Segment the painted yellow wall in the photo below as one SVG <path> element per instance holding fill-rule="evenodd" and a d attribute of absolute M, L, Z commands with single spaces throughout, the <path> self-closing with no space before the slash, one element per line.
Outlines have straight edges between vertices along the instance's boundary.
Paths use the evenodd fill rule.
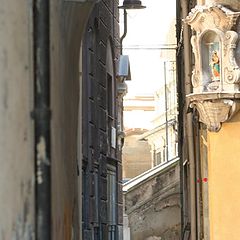
<path fill-rule="evenodd" d="M 209 182 L 209 208 L 210 230 L 210 240 L 240 240 L 240 112 L 230 123 L 224 123 L 221 130 L 217 133 L 208 133 L 208 140 Z"/>

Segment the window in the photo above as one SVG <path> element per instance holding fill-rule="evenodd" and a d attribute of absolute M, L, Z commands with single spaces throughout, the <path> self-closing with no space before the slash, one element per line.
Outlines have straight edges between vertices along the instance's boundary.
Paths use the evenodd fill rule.
<path fill-rule="evenodd" d="M 116 87 L 114 79 L 115 74 L 114 73 L 114 64 L 111 45 L 109 40 L 107 46 L 106 66 L 107 76 L 106 82 L 107 92 L 107 118 L 108 148 L 108 156 L 115 157 L 117 141 L 116 132 L 116 111 L 115 107 L 116 101 Z"/>
<path fill-rule="evenodd" d="M 107 112 L 108 120 L 107 118 L 108 124 L 108 143 L 109 141 L 108 148 L 109 148 L 108 151 L 111 156 L 111 148 L 116 148 L 116 141 L 114 131 L 115 131 L 114 124 L 114 101 L 113 94 L 114 96 L 113 81 L 112 76 L 109 74 L 107 74 Z"/>
<path fill-rule="evenodd" d="M 108 238 L 109 240 L 113 240 L 116 239 L 116 227 L 117 223 L 116 218 L 117 218 L 116 214 L 117 208 L 117 197 L 116 178 L 116 167 L 110 164 L 108 164 L 107 177 L 107 189 L 108 209 Z"/>
<path fill-rule="evenodd" d="M 161 164 L 162 160 L 162 152 L 160 151 L 161 152 L 157 152 L 156 155 L 156 165 L 157 165 Z"/>

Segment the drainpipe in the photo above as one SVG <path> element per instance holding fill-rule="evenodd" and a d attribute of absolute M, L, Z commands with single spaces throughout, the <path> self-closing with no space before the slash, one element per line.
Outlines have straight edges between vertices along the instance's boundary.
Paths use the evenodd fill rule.
<path fill-rule="evenodd" d="M 184 136 L 183 132 L 184 126 L 184 115 L 182 110 L 184 107 L 184 99 L 185 94 L 183 84 L 183 72 L 184 72 L 181 66 L 182 66 L 182 31 L 181 10 L 181 5 L 179 0 L 176 0 L 176 32 L 178 47 L 176 53 L 176 67 L 177 75 L 176 73 L 177 81 L 177 99 L 179 110 L 178 117 L 177 115 L 178 123 L 177 131 L 178 141 L 178 153 L 180 169 L 180 192 L 181 214 L 181 239 L 183 239 L 184 235 L 184 228 L 185 224 L 184 215 L 185 214 L 184 207 L 184 171 L 183 162 L 184 164 L 183 152 L 184 140 L 183 142 Z"/>
<path fill-rule="evenodd" d="M 194 131 L 195 129 L 194 134 L 196 136 L 195 141 L 195 147 L 196 159 L 195 163 L 196 167 L 196 179 L 198 179 L 200 180 L 196 187 L 196 195 L 197 223 L 197 239 L 204 239 L 204 232 L 203 219 L 202 215 L 203 207 L 202 202 L 203 204 L 202 191 L 202 172 L 201 167 L 200 150 L 201 152 L 200 145 L 200 133 L 199 120 L 197 114 L 194 119 L 194 126 L 195 124 Z"/>
<path fill-rule="evenodd" d="M 120 53 L 122 56 L 123 48 L 123 39 L 126 37 L 127 33 L 127 12 L 125 8 L 124 10 L 124 30 L 123 34 L 120 39 Z"/>
<path fill-rule="evenodd" d="M 35 165 L 36 187 L 36 240 L 51 240 L 51 170 L 50 147 L 50 108 L 49 110 L 50 102 L 50 76 L 49 37 L 49 0 L 36 0 L 34 3 L 34 71 L 35 74 L 34 79 L 34 94 L 35 108 L 33 111 L 32 116 L 35 122 Z"/>
<path fill-rule="evenodd" d="M 190 212 L 191 226 L 191 240 L 196 240 L 196 231 L 197 227 L 196 216 L 196 197 L 195 166 L 194 142 L 193 129 L 193 117 L 192 113 L 187 113 L 187 121 L 186 128 L 187 132 L 188 150 L 188 155 L 190 167 L 190 208 L 191 214 Z M 183 31 L 184 54 L 184 60 L 185 82 L 185 93 L 186 95 L 191 93 L 192 92 L 191 85 L 191 58 L 190 43 L 189 38 L 190 40 L 189 28 L 185 27 Z M 188 1 L 186 0 L 181 0 L 183 19 L 184 17 L 185 19 L 188 14 Z"/>

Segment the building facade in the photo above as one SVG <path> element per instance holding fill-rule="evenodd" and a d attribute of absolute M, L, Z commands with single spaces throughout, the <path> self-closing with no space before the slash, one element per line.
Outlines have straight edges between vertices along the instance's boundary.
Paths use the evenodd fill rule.
<path fill-rule="evenodd" d="M 181 232 L 180 227 L 181 226 L 180 221 L 181 217 L 180 204 L 179 163 L 179 159 L 177 158 L 163 165 L 158 165 L 123 184 L 123 189 L 125 210 L 124 219 L 124 239 L 126 240 L 135 239 L 142 240 L 163 239 L 176 240 L 180 239 Z"/>
<path fill-rule="evenodd" d="M 178 155 L 178 134 L 177 136 L 178 128 L 177 119 L 178 111 L 176 87 L 176 62 L 173 60 L 163 61 L 164 80 L 164 84 L 155 93 L 155 116 L 152 121 L 153 128 L 148 131 L 141 136 L 141 139 L 147 141 L 151 147 L 152 159 L 152 167 L 166 162 L 177 157 Z"/>
<path fill-rule="evenodd" d="M 237 217 L 240 209 L 236 204 L 240 194 L 237 189 L 240 167 L 238 160 L 239 138 L 239 114 L 238 107 L 233 110 L 231 106 L 238 106 L 239 96 L 239 15 L 240 6 L 239 1 L 209 1 L 180 1 L 178 7 L 178 39 L 179 43 L 178 56 L 178 88 L 180 107 L 179 125 L 181 130 L 179 139 L 181 166 L 181 190 L 183 194 L 182 203 L 182 239 L 206 239 L 215 240 L 239 238 L 239 222 Z M 185 23 L 180 23 L 181 19 L 185 19 Z M 184 48 L 180 47 L 182 43 Z"/>
<path fill-rule="evenodd" d="M 122 215 L 121 211 L 122 207 L 121 180 L 122 168 L 120 155 L 120 151 L 117 140 L 117 135 L 118 129 L 121 119 L 118 119 L 119 111 L 116 101 L 118 97 L 116 77 L 116 67 L 119 56 L 119 38 L 118 15 L 118 2 L 112 1 L 108 2 L 101 2 L 95 6 L 86 27 L 86 32 L 83 41 L 83 84 L 82 88 L 83 98 L 83 136 L 82 140 L 83 162 L 83 171 L 82 175 L 83 183 L 83 239 L 89 239 L 90 236 L 94 236 L 93 239 L 117 239 L 121 238 L 122 226 Z"/>

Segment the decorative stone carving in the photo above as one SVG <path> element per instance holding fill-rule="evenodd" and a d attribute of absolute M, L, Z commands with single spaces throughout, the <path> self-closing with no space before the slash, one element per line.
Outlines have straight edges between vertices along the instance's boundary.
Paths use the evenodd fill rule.
<path fill-rule="evenodd" d="M 190 100 L 190 107 L 195 108 L 198 110 L 199 114 L 199 120 L 207 125 L 209 131 L 213 131 L 215 132 L 219 131 L 221 127 L 221 123 L 225 122 L 233 117 L 234 115 L 240 108 L 240 100 L 236 100 L 236 99 L 240 99 L 240 94 L 236 95 L 228 94 L 226 93 L 222 95 L 220 94 L 213 93 L 211 94 L 205 94 L 205 96 L 202 94 L 193 94 L 188 96 Z"/>
<path fill-rule="evenodd" d="M 206 6 L 196 6 L 189 14 L 185 20 L 191 27 L 194 33 L 191 39 L 191 42 L 195 59 L 195 66 L 192 75 L 193 94 L 187 96 L 190 100 L 190 106 L 196 108 L 199 112 L 201 121 L 208 125 L 208 129 L 211 131 L 217 131 L 221 128 L 221 123 L 229 120 L 234 113 L 238 110 L 238 100 L 240 96 L 239 86 L 240 80 L 240 68 L 236 62 L 235 56 L 236 44 L 239 38 L 238 33 L 233 30 L 240 13 L 240 12 L 234 12 L 221 5 L 214 4 Z M 227 94 L 224 98 L 223 93 Z"/>

